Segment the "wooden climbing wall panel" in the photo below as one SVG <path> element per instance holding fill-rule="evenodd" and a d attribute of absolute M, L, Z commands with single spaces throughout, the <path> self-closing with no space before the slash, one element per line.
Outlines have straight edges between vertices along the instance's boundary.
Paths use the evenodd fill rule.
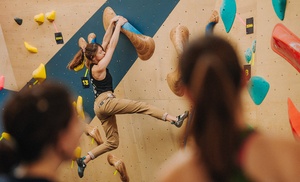
<path fill-rule="evenodd" d="M 259 105 L 255 105 L 249 96 L 247 90 L 243 93 L 245 121 L 267 134 L 294 140 L 288 121 L 287 98 L 291 98 L 296 107 L 300 108 L 299 86 L 299 73 L 284 59 L 272 51 L 270 44 L 270 40 L 273 28 L 279 22 L 283 23 L 298 36 L 300 31 L 299 19 L 300 13 L 298 1 L 288 1 L 285 18 L 283 21 L 279 20 L 273 9 L 271 1 L 262 1 L 256 0 L 250 1 L 236 0 L 237 14 L 230 32 L 226 33 L 222 20 L 215 26 L 214 34 L 221 36 L 230 41 L 237 50 L 241 59 L 242 64 L 246 64 L 244 54 L 247 49 L 252 46 L 252 41 L 257 40 L 256 53 L 251 75 L 260 76 L 267 80 L 270 85 L 270 89 L 264 101 Z M 16 82 L 17 88 L 21 88 L 30 80 L 32 72 L 41 63 L 46 63 L 65 45 L 57 45 L 54 40 L 55 29 L 52 23 L 46 22 L 39 27 L 33 20 L 33 16 L 42 12 L 45 13 L 54 10 L 58 13 L 55 22 L 58 30 L 62 32 L 66 44 L 73 36 L 106 1 L 91 1 L 69 0 L 59 1 L 53 0 L 48 2 L 32 0 L 24 2 L 20 0 L 16 1 L 2 0 L 0 10 L 0 22 L 5 43 L 1 42 L 6 47 Z M 162 108 L 174 115 L 180 114 L 185 110 L 190 108 L 184 97 L 178 97 L 169 89 L 166 79 L 167 74 L 175 69 L 177 55 L 170 39 L 170 30 L 177 25 L 185 25 L 189 30 L 191 40 L 198 36 L 204 35 L 208 19 L 214 9 L 218 9 L 217 1 L 205 0 L 191 0 L 187 1 L 179 1 L 153 36 L 156 48 L 151 60 L 143 61 L 138 58 L 115 89 L 115 93 L 119 97 L 144 101 Z M 112 153 L 124 160 L 131 181 L 142 181 L 146 182 L 155 180 L 155 173 L 163 162 L 178 149 L 185 134 L 184 128 L 178 129 L 171 125 L 143 115 L 123 115 L 117 117 L 120 136 L 120 147 Z M 105 154 L 90 163 L 86 169 L 85 176 L 82 180 L 77 175 L 77 166 L 71 167 L 71 161 L 63 164 L 59 169 L 60 181 L 119 181 L 118 174 L 114 175 L 114 168 L 109 165 Z M 91 137 L 83 135 L 80 142 L 83 155 L 96 145 L 91 143 Z M 25 40 L 39 48 L 39 54 L 29 54 L 22 44 Z M 254 33 L 247 35 L 245 26 L 246 18 L 254 17 Z M 95 117 L 90 124 L 98 126 L 104 136 L 100 123 Z M 14 21 L 14 17 L 23 18 L 23 25 L 17 25 Z M 148 26 L 144 21 L 141 26 Z M 40 35 L 38 39 L 36 35 Z"/>

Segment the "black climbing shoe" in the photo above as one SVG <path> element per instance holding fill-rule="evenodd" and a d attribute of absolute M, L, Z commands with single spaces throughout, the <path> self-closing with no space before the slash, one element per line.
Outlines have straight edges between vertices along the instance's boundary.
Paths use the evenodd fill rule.
<path fill-rule="evenodd" d="M 171 124 L 173 124 L 177 127 L 180 128 L 182 125 L 185 119 L 188 117 L 189 113 L 190 112 L 186 111 L 184 113 L 178 116 L 177 117 L 177 121 L 172 121 Z"/>
<path fill-rule="evenodd" d="M 85 157 L 81 157 L 83 158 L 80 158 L 76 160 L 78 167 L 78 174 L 80 178 L 82 178 L 84 174 L 84 171 L 86 167 L 86 164 L 84 162 Z"/>

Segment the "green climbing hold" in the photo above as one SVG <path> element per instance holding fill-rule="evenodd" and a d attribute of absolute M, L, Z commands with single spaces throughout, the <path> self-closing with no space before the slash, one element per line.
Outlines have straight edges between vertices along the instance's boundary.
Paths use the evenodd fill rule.
<path fill-rule="evenodd" d="M 273 7 L 276 14 L 280 20 L 283 20 L 285 15 L 286 4 L 286 0 L 272 0 Z"/>

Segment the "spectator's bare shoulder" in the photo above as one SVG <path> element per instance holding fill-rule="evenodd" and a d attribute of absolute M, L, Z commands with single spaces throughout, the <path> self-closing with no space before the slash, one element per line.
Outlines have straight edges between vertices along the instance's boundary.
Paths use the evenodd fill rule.
<path fill-rule="evenodd" d="M 247 149 L 247 151 L 244 163 L 244 167 L 247 173 L 251 176 L 260 181 L 262 181 L 273 178 L 276 179 L 281 179 L 285 181 L 292 179 L 298 176 L 300 177 L 300 144 L 292 139 L 283 139 L 278 137 L 274 137 L 263 135 L 257 135 L 250 145 Z"/>
<path fill-rule="evenodd" d="M 157 180 L 159 182 L 186 182 L 201 181 L 201 179 L 206 179 L 205 176 L 205 170 L 201 164 L 200 160 L 195 153 L 191 152 L 193 151 L 188 149 L 183 149 L 174 154 L 168 161 L 163 164 L 159 172 L 158 171 Z M 202 181 L 206 181 L 208 180 L 204 180 Z"/>

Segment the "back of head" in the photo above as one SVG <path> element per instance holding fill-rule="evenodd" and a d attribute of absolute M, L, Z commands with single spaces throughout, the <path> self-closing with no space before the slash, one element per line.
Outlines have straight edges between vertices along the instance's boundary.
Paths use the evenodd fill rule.
<path fill-rule="evenodd" d="M 236 52 L 230 44 L 221 38 L 212 36 L 208 36 L 199 38 L 190 43 L 182 55 L 180 62 L 181 75 L 183 83 L 187 89 L 188 94 L 194 107 L 194 111 L 193 124 L 190 132 L 192 137 L 194 137 L 197 145 L 201 151 L 201 155 L 212 179 L 225 181 L 229 178 L 234 166 L 235 157 L 234 155 L 237 149 L 239 130 L 236 124 L 236 111 L 240 104 L 240 93 L 242 86 L 242 72 Z"/>
<path fill-rule="evenodd" d="M 99 47 L 104 51 L 104 49 L 100 44 L 96 43 L 88 43 L 84 49 L 80 49 L 75 55 L 73 59 L 71 60 L 67 66 L 68 69 L 72 70 L 83 63 L 85 60 L 85 64 L 87 68 L 89 68 L 91 63 L 93 59 L 96 55 L 97 51 Z"/>
<path fill-rule="evenodd" d="M 67 128 L 74 111 L 73 108 L 69 91 L 64 86 L 49 82 L 45 82 L 32 88 L 26 88 L 17 93 L 13 94 L 8 100 L 4 106 L 3 119 L 4 130 L 11 136 L 9 141 L 0 141 L 1 145 L 0 152 L 0 160 L 2 161 L 1 157 L 8 155 L 9 150 L 10 151 L 16 154 L 13 159 L 7 161 L 6 164 L 1 163 L 0 166 L 5 165 L 5 169 L 10 169 L 15 165 L 20 162 L 29 164 L 34 162 L 39 159 L 44 150 L 51 145 L 55 146 L 60 132 Z"/>
<path fill-rule="evenodd" d="M 219 37 L 215 36 L 207 36 L 203 37 L 200 37 L 191 42 L 190 42 L 188 46 L 181 57 L 180 66 L 182 76 L 182 80 L 186 86 L 191 86 L 193 80 L 192 75 L 198 68 L 196 68 L 197 64 L 200 64 L 206 61 L 208 62 L 224 68 L 221 74 L 228 74 L 229 78 L 233 83 L 237 90 L 241 83 L 242 79 L 242 73 L 240 64 L 236 53 L 234 49 L 230 43 Z M 209 61 L 206 59 L 201 59 L 206 56 L 211 56 L 211 59 L 217 59 L 214 61 Z"/>

